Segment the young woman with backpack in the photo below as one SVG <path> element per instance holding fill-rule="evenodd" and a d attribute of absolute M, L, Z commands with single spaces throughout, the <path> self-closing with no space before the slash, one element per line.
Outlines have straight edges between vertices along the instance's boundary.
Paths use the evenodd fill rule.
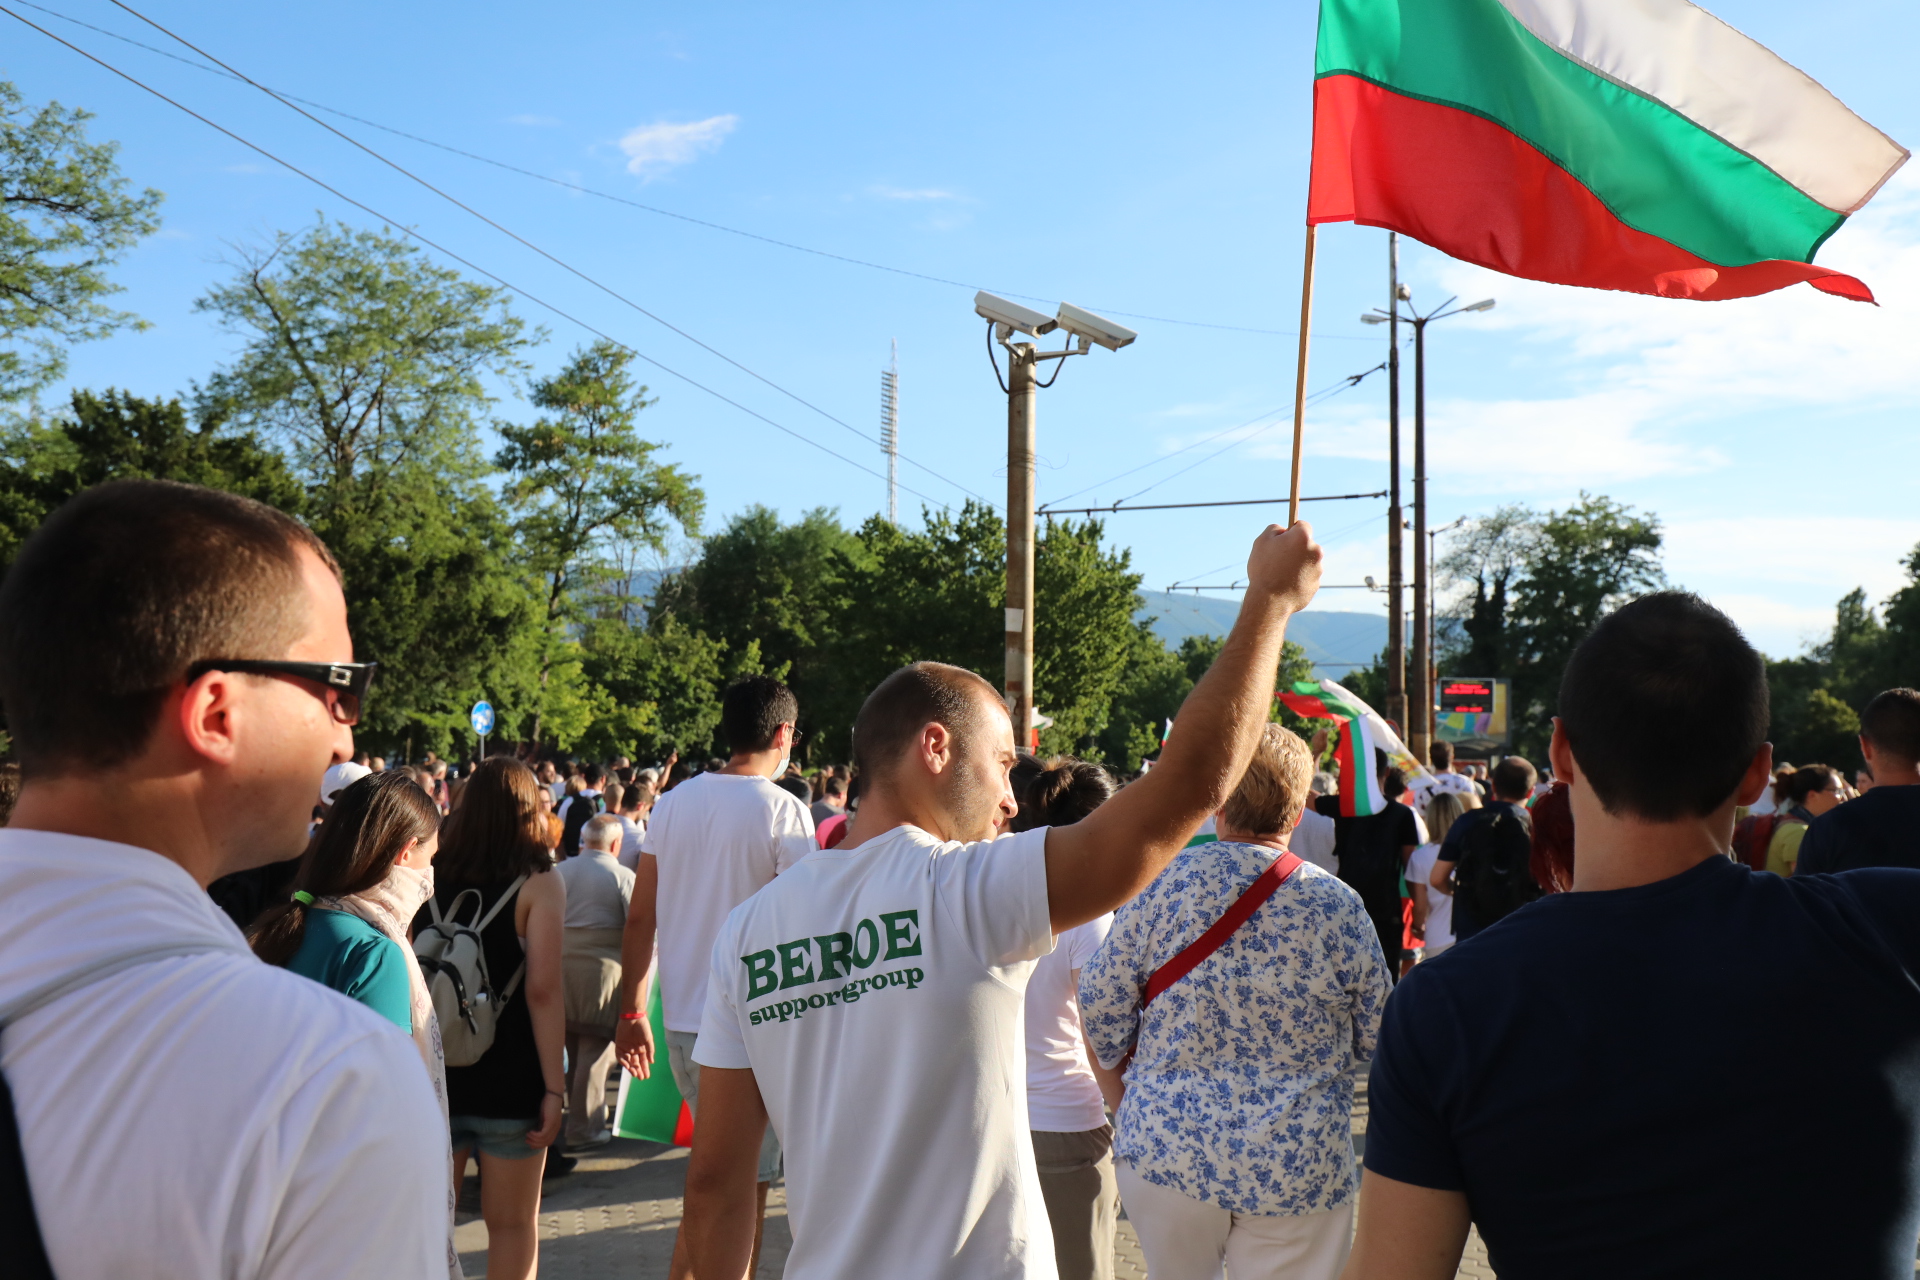
<path fill-rule="evenodd" d="M 264 912 L 248 934 L 251 947 L 262 960 L 310 978 L 362 1003 L 408 1032 L 419 1050 L 445 1120 L 449 1102 L 440 1031 L 425 979 L 409 943 L 408 924 L 434 890 L 434 868 L 441 817 L 434 800 L 403 770 L 361 777 L 336 795 L 326 821 L 298 865 L 289 900 Z M 461 1275 L 451 1236 L 453 1199 L 449 1196 L 448 1274 Z"/>
<path fill-rule="evenodd" d="M 539 798 L 541 788 L 530 768 L 511 757 L 494 757 L 479 765 L 443 831 L 433 898 L 413 921 L 419 935 L 442 923 L 478 925 L 485 985 L 501 999 L 492 1016 L 490 1041 L 472 1064 L 447 1068 L 456 1192 L 470 1152 L 477 1154 L 482 1178 L 481 1206 L 489 1237 L 487 1276 L 500 1280 L 522 1280 L 534 1274 L 538 1253 L 537 1219 L 546 1149 L 559 1137 L 565 1093 L 562 952 L 565 891 L 548 849 Z"/>
<path fill-rule="evenodd" d="M 1837 770 L 1821 763 L 1805 766 L 1777 778 L 1774 784 L 1775 818 L 1766 848 L 1765 869 L 1781 876 L 1791 876 L 1796 868 L 1800 844 L 1812 820 L 1839 805 L 1846 797 L 1845 781 Z"/>

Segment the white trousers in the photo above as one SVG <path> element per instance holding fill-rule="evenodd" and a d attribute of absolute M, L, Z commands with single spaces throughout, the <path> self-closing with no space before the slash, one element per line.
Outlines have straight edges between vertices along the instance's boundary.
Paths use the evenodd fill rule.
<path fill-rule="evenodd" d="M 1242 1215 L 1147 1181 L 1124 1162 L 1116 1170 L 1124 1206 L 1138 1236 L 1151 1280 L 1221 1280 L 1223 1274 L 1234 1280 L 1337 1280 L 1351 1248 L 1353 1206 L 1299 1216 Z"/>

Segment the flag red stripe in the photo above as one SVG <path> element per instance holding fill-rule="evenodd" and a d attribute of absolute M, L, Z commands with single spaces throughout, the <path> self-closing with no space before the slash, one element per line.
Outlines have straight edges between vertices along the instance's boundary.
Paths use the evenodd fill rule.
<path fill-rule="evenodd" d="M 1753 296 L 1805 281 L 1819 290 L 1872 303 L 1873 295 L 1860 280 L 1812 264 L 1779 260 L 1719 267 L 1662 239 L 1624 225 L 1587 187 L 1531 145 L 1493 121 L 1456 108 L 1404 96 L 1352 75 L 1330 75 L 1317 80 L 1308 223 L 1351 221 L 1400 231 L 1458 258 L 1516 276 L 1558 283 L 1707 301 Z"/>
<path fill-rule="evenodd" d="M 1339 765 L 1340 788 L 1339 793 L 1339 805 L 1342 816 L 1352 817 L 1361 816 L 1357 811 L 1357 798 L 1366 785 L 1364 775 L 1359 772 L 1355 764 L 1355 741 L 1357 736 L 1353 720 L 1347 720 L 1342 724 L 1336 747 L 1335 758 Z"/>

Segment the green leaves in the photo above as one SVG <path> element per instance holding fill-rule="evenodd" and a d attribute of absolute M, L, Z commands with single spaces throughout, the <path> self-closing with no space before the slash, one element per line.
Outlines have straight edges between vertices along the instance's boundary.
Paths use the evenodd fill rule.
<path fill-rule="evenodd" d="M 135 242 L 157 229 L 161 193 L 150 189 L 131 196 L 117 166 L 117 143 L 88 143 L 85 129 L 91 114 L 50 103 L 37 111 L 26 106 L 14 85 L 0 80 L 0 403 L 24 399 L 58 379 L 65 370 L 64 344 L 101 338 L 121 328 L 145 326 L 136 316 L 107 307 L 102 299 L 120 290 L 104 274 Z"/>

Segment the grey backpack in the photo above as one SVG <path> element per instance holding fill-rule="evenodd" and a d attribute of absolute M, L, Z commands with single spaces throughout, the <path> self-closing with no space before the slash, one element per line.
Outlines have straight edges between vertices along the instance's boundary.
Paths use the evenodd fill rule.
<path fill-rule="evenodd" d="M 526 972 L 524 959 L 503 988 L 495 989 L 487 967 L 482 932 L 504 906 L 511 902 L 527 877 L 524 873 L 508 886 L 491 909 L 480 915 L 485 900 L 478 889 L 465 889 L 452 900 L 443 919 L 437 899 L 429 901 L 433 923 L 420 929 L 414 940 L 414 953 L 425 978 L 441 1032 L 445 1064 L 449 1067 L 472 1066 L 493 1044 L 498 1014 L 511 999 Z M 470 924 L 459 923 L 469 897 L 476 920 Z"/>

